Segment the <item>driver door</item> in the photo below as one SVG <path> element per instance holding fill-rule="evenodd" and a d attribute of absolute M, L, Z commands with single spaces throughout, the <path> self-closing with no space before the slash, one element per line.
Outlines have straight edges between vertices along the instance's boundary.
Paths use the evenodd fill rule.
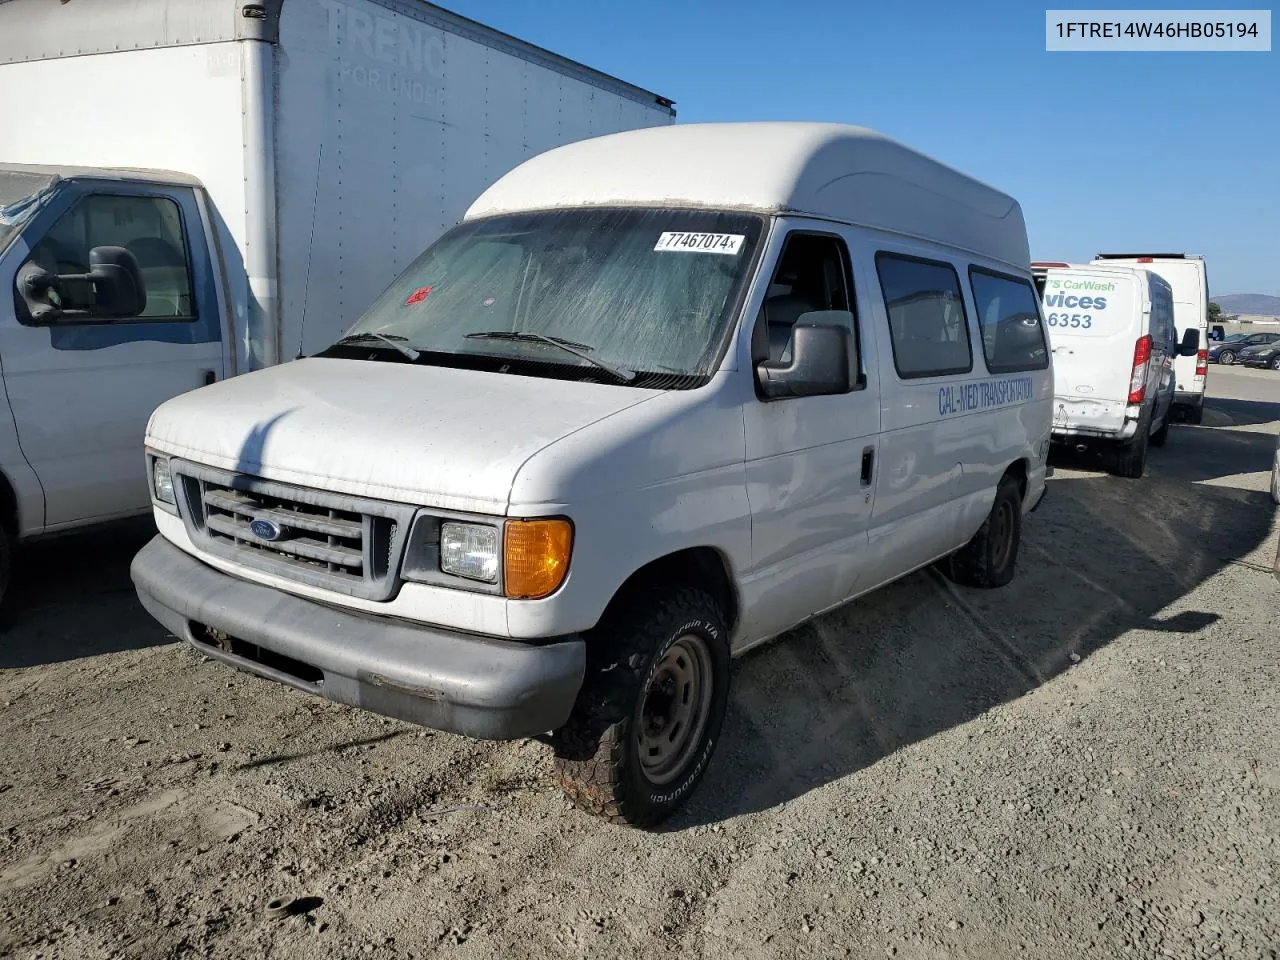
<path fill-rule="evenodd" d="M 18 316 L 0 321 L 0 356 L 21 450 L 40 481 L 45 495 L 45 530 L 52 530 L 146 511 L 150 502 L 143 455 L 144 431 L 152 410 L 166 399 L 221 378 L 224 372 L 218 297 L 199 210 L 193 188 L 112 181 L 72 181 L 27 228 L 0 268 L 0 280 L 15 298 Z M 141 316 L 120 319 L 90 315 L 34 321 L 25 310 L 15 279 L 20 268 L 33 259 L 59 274 L 87 274 L 90 250 L 99 246 L 122 246 L 134 254 L 142 271 L 146 301 Z"/>

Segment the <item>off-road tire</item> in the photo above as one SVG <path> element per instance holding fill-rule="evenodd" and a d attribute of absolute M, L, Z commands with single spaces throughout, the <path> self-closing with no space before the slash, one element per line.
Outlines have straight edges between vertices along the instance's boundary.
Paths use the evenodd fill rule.
<path fill-rule="evenodd" d="M 705 771 L 717 744 L 728 702 L 730 653 L 724 613 L 709 594 L 696 588 L 647 587 L 614 604 L 587 639 L 587 675 L 567 724 L 552 735 L 556 776 L 564 792 L 579 808 L 618 824 L 650 828 L 670 816 L 686 800 Z M 667 651 L 689 634 L 703 641 L 710 655 L 710 706 L 700 737 L 689 745 L 686 764 L 671 782 L 658 785 L 649 780 L 639 759 L 638 725 L 645 691 Z"/>
<path fill-rule="evenodd" d="M 12 542 L 8 531 L 0 524 L 0 605 L 2 602 L 9 586 L 12 570 Z"/>
<path fill-rule="evenodd" d="M 1150 445 L 1159 448 L 1163 448 L 1166 444 L 1169 434 L 1173 413 L 1172 404 L 1166 412 L 1161 428 L 1150 435 Z"/>
<path fill-rule="evenodd" d="M 960 585 L 984 589 L 992 589 L 1007 585 L 1014 577 L 1019 546 L 1022 518 L 1022 495 L 1017 479 L 1006 474 L 1000 481 L 990 513 L 979 530 L 970 541 L 941 564 L 942 571 L 950 579 Z"/>

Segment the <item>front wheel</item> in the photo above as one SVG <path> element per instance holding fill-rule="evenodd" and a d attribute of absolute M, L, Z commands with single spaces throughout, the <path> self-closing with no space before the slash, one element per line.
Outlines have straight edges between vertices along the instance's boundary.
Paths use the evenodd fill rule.
<path fill-rule="evenodd" d="M 1273 370 L 1280 371 L 1280 356 L 1276 356 L 1278 357 L 1272 359 L 1270 363 L 1270 368 Z"/>
<path fill-rule="evenodd" d="M 1019 547 L 1022 516 L 1022 498 L 1019 484 L 1015 478 L 1007 475 L 1001 479 L 991 511 L 980 529 L 968 543 L 944 562 L 942 570 L 952 580 L 961 585 L 987 589 L 1005 586 L 1013 580 Z"/>
<path fill-rule="evenodd" d="M 1217 358 L 1217 362 L 1224 365 L 1233 365 L 1236 361 L 1236 355 L 1233 351 L 1225 350 L 1220 352 Z"/>
<path fill-rule="evenodd" d="M 553 736 L 556 773 L 563 790 L 581 809 L 617 823 L 645 827 L 660 823 L 682 805 L 704 773 L 717 743 L 728 702 L 730 655 L 724 613 L 708 594 L 695 588 L 658 589 L 642 590 L 610 612 L 588 639 L 587 675 L 568 723 Z"/>

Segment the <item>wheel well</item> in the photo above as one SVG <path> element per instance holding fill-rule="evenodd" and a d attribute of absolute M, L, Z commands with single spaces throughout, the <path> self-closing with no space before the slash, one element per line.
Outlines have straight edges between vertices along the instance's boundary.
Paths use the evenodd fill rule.
<path fill-rule="evenodd" d="M 17 537 L 18 529 L 17 500 L 13 488 L 5 474 L 0 473 L 0 526 L 13 537 Z"/>
<path fill-rule="evenodd" d="M 610 606 L 635 588 L 670 583 L 700 587 L 706 590 L 721 607 L 731 632 L 736 625 L 739 612 L 739 602 L 727 562 L 720 552 L 709 546 L 682 550 L 654 560 L 633 573 L 616 592 Z"/>
<path fill-rule="evenodd" d="M 1027 469 L 1027 461 L 1024 459 L 1020 459 L 1011 464 L 1006 470 L 1003 476 L 1010 476 L 1016 478 L 1018 482 L 1021 499 L 1025 500 L 1027 491 L 1028 478 Z"/>

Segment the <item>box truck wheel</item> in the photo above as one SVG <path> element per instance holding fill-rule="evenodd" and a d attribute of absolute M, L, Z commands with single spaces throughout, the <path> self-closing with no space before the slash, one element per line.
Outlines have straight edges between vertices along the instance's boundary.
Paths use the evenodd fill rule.
<path fill-rule="evenodd" d="M 724 615 L 710 595 L 698 589 L 649 587 L 637 591 L 614 605 L 588 639 L 587 675 L 568 724 L 553 735 L 556 774 L 565 793 L 582 809 L 617 823 L 649 827 L 668 817 L 686 800 L 705 771 L 717 742 L 728 701 L 730 655 Z"/>
<path fill-rule="evenodd" d="M 943 564 L 943 571 L 953 581 L 962 585 L 980 588 L 996 588 L 1008 584 L 1014 576 L 1019 545 L 1022 515 L 1022 497 L 1017 479 L 1007 474 L 1000 481 L 991 511 L 981 527 L 968 544 L 952 555 Z"/>
<path fill-rule="evenodd" d="M 1116 459 L 1112 473 L 1117 476 L 1132 479 L 1139 479 L 1144 475 L 1150 441 L 1149 426 L 1150 422 L 1149 415 L 1145 415 L 1139 420 L 1137 433 L 1132 440 L 1119 446 L 1116 451 Z"/>
<path fill-rule="evenodd" d="M 10 536 L 4 525 L 0 523 L 0 602 L 2 602 L 8 587 L 12 568 L 12 546 Z"/>

